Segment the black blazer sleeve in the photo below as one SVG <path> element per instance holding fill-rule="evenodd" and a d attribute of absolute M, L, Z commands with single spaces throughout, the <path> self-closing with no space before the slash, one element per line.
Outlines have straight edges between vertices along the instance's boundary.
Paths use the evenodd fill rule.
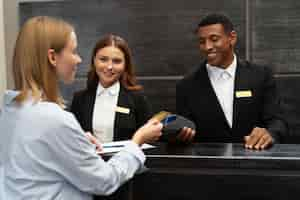
<path fill-rule="evenodd" d="M 276 141 L 279 142 L 281 138 L 285 136 L 287 134 L 288 130 L 287 124 L 284 120 L 283 117 L 283 113 L 281 105 L 280 97 L 278 93 L 278 89 L 276 85 L 275 80 L 272 73 L 270 69 L 265 67 L 264 70 L 265 77 L 264 78 L 263 98 L 264 100 L 263 105 L 262 116 L 262 120 L 264 124 L 264 125 Z"/>
<path fill-rule="evenodd" d="M 145 123 L 151 116 L 151 111 L 150 106 L 147 100 L 145 95 L 140 91 L 129 91 L 121 86 L 118 102 L 118 106 L 129 108 L 132 112 L 129 114 L 127 114 L 116 112 L 114 124 L 114 140 L 123 140 L 131 138 L 135 131 Z M 70 110 L 75 116 L 77 120 L 78 120 L 84 131 L 88 131 L 93 133 L 92 122 L 94 105 L 96 96 L 95 95 L 96 91 L 86 90 L 75 92 L 70 109 Z"/>
<path fill-rule="evenodd" d="M 92 122 L 93 110 L 95 99 L 95 92 L 93 91 L 83 90 L 78 92 L 77 92 L 73 95 L 73 99 L 70 108 L 70 112 L 72 112 L 75 116 L 81 126 L 84 131 L 88 131 L 92 133 Z"/>
<path fill-rule="evenodd" d="M 79 122 L 83 120 L 81 120 L 80 109 L 80 101 L 79 103 L 80 98 L 78 97 L 78 93 L 75 93 L 73 96 L 72 102 L 69 110 L 74 114 L 76 118 Z"/>
<path fill-rule="evenodd" d="M 114 127 L 114 140 L 122 140 L 131 138 L 132 136 L 138 128 L 142 126 L 149 118 L 151 112 L 150 111 L 150 107 L 148 102 L 144 94 L 140 91 L 130 91 L 122 87 L 121 88 L 118 101 L 118 106 L 127 108 L 131 111 L 127 114 L 118 112 L 116 112 Z"/>
<path fill-rule="evenodd" d="M 177 112 L 195 122 L 197 134 L 197 141 L 221 142 L 243 142 L 243 136 L 250 134 L 254 127 L 259 127 L 266 128 L 270 133 L 277 143 L 281 138 L 287 134 L 287 125 L 283 117 L 280 98 L 277 89 L 276 83 L 272 73 L 268 67 L 256 65 L 248 62 L 238 61 L 235 78 L 234 95 L 237 91 L 252 90 L 252 96 L 245 98 L 238 98 L 234 97 L 233 108 L 233 123 L 231 128 L 228 124 L 224 114 L 211 85 L 209 79 L 205 66 L 202 64 L 196 71 L 189 74 L 176 85 L 176 104 Z"/>
<path fill-rule="evenodd" d="M 188 97 L 187 96 L 186 91 L 191 91 L 196 86 L 190 86 L 188 81 L 185 81 L 190 78 L 189 75 L 188 77 L 181 80 L 176 84 L 176 111 L 178 114 L 183 116 L 193 121 L 194 121 L 193 117 L 193 113 L 194 111 L 189 106 L 190 104 L 186 101 L 188 101 Z"/>
<path fill-rule="evenodd" d="M 135 92 L 133 93 L 136 109 L 136 119 L 137 129 L 146 123 L 150 118 L 152 114 L 151 107 L 149 103 L 149 102 L 144 94 L 145 93 L 139 92 Z"/>

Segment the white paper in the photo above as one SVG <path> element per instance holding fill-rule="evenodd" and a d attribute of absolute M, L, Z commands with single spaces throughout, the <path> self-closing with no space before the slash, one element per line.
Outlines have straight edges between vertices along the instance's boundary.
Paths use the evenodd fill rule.
<path fill-rule="evenodd" d="M 113 142 L 105 143 L 102 144 L 102 151 L 97 153 L 101 154 L 114 153 L 121 151 L 126 145 L 127 144 L 131 141 L 129 140 L 124 140 L 122 141 L 117 141 Z M 155 146 L 148 144 L 147 145 L 146 143 L 141 146 L 141 149 L 146 149 L 155 148 Z"/>

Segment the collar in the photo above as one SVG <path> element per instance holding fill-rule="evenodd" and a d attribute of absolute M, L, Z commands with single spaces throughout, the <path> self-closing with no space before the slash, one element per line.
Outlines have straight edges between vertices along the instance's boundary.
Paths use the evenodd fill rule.
<path fill-rule="evenodd" d="M 3 105 L 4 107 L 14 103 L 15 101 L 15 99 L 21 92 L 17 90 L 7 90 L 4 92 L 3 99 Z M 27 94 L 26 99 L 24 102 L 33 103 L 40 101 L 42 101 L 42 96 L 43 92 L 41 90 L 40 95 L 40 97 L 36 100 L 34 99 L 32 95 L 32 91 L 30 89 Z M 1 104 L 0 106 L 1 108 Z"/>
<path fill-rule="evenodd" d="M 104 88 L 100 82 L 99 82 L 96 93 L 96 96 L 98 96 L 106 92 L 112 96 L 114 96 L 118 94 L 120 90 L 120 82 L 118 81 L 114 83 L 114 84 L 107 88 Z"/>
<path fill-rule="evenodd" d="M 215 80 L 219 79 L 222 74 L 225 73 L 227 74 L 232 78 L 236 77 L 235 76 L 236 69 L 237 65 L 237 59 L 235 54 L 234 53 L 234 58 L 232 63 L 225 69 L 215 66 L 211 65 L 207 63 L 206 66 L 208 73 L 209 77 L 213 78 Z"/>
<path fill-rule="evenodd" d="M 4 105 L 8 105 L 12 103 L 16 97 L 20 94 L 20 91 L 12 90 L 6 90 L 3 96 L 4 101 L 3 99 L 3 101 Z"/>

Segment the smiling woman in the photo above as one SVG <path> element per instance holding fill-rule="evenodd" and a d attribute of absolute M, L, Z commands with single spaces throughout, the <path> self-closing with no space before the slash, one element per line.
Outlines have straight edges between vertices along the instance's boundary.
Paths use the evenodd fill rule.
<path fill-rule="evenodd" d="M 16 42 L 13 61 L 13 68 L 16 90 L 10 90 L 5 93 L 3 111 L 0 116 L 0 128 L 1 132 L 0 149 L 0 169 L 1 191 L 3 185 L 3 199 L 12 199 L 16 200 L 27 199 L 62 199 L 83 200 L 92 199 L 92 194 L 107 195 L 112 193 L 122 184 L 133 176 L 143 165 L 145 157 L 139 146 L 146 142 L 155 141 L 160 137 L 162 126 L 159 122 L 154 120 L 150 121 L 134 133 L 131 140 L 118 155 L 114 156 L 106 163 L 97 153 L 95 146 L 92 142 L 97 143 L 89 135 L 84 132 L 73 115 L 63 109 L 63 100 L 59 94 L 58 81 L 60 79 L 66 82 L 72 82 L 76 71 L 76 66 L 81 60 L 76 51 L 77 41 L 74 29 L 71 25 L 64 21 L 50 17 L 40 16 L 32 18 L 25 22 L 20 31 Z"/>
<path fill-rule="evenodd" d="M 95 66 L 97 75 L 98 75 L 99 79 L 99 81 L 104 88 L 107 88 L 114 84 L 114 83 L 118 81 L 125 69 L 125 57 L 122 51 L 117 48 L 113 46 L 109 46 L 99 50 L 95 56 L 94 59 Z"/>
<path fill-rule="evenodd" d="M 150 107 L 146 98 L 141 91 L 142 87 L 137 83 L 130 49 L 126 41 L 119 36 L 110 34 L 98 40 L 92 52 L 90 70 L 88 76 L 87 87 L 85 90 L 75 93 L 71 107 L 71 112 L 73 112 L 84 130 L 93 133 L 101 142 L 110 142 L 114 140 L 123 140 L 131 138 L 133 133 L 151 117 Z"/>

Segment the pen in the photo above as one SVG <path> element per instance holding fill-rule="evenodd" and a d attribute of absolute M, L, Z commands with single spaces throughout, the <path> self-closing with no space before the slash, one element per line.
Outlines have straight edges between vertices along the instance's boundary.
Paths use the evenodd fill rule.
<path fill-rule="evenodd" d="M 101 147 L 106 148 L 113 148 L 124 147 L 124 145 L 112 145 L 106 146 L 104 145 Z"/>

